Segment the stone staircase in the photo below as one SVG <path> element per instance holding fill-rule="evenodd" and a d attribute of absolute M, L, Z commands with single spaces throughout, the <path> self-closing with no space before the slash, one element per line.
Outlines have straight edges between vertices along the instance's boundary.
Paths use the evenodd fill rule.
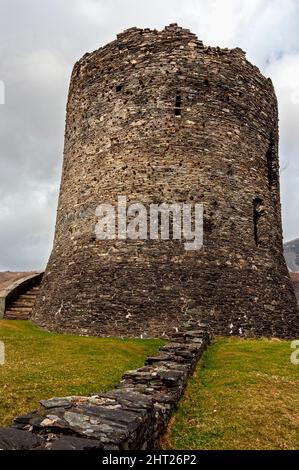
<path fill-rule="evenodd" d="M 27 320 L 31 317 L 31 313 L 34 305 L 37 294 L 39 290 L 39 286 L 29 288 L 25 293 L 20 294 L 16 299 L 12 301 L 5 311 L 4 319 L 11 320 Z"/>

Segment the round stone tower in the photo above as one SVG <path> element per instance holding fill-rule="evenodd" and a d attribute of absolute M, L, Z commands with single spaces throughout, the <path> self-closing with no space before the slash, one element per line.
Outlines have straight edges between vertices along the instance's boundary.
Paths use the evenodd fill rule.
<path fill-rule="evenodd" d="M 296 301 L 283 256 L 279 183 L 277 102 L 271 81 L 263 76 L 256 67 L 247 61 L 243 50 L 206 47 L 190 31 L 173 24 L 161 31 L 132 28 L 117 36 L 116 40 L 81 59 L 74 67 L 68 98 L 64 161 L 54 245 L 33 317 L 38 324 L 51 330 L 106 336 L 130 336 L 157 337 L 170 335 L 185 320 L 194 317 L 210 323 L 215 333 L 250 336 L 256 335 L 294 337 L 299 334 L 299 325 Z M 104 202 L 116 207 L 119 196 L 126 196 L 128 204 L 137 202 L 145 205 L 167 203 L 204 204 L 204 247 L 200 250 L 187 251 L 180 240 L 121 239 L 99 240 L 95 237 L 96 207 Z"/>

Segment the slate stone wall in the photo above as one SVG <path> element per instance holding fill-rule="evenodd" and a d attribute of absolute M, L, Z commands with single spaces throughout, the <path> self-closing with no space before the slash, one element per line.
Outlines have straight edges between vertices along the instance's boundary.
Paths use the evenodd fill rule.
<path fill-rule="evenodd" d="M 171 24 L 162 31 L 132 28 L 118 35 L 116 40 L 94 52 L 86 55 L 75 65 L 72 75 L 67 108 L 64 161 L 54 246 L 47 268 L 34 314 L 35 322 L 50 330 L 76 332 L 83 334 L 102 335 L 168 337 L 185 319 L 194 318 L 210 322 L 215 333 L 249 336 L 259 335 L 289 337 L 298 335 L 299 325 L 296 301 L 283 256 L 279 183 L 277 102 L 271 80 L 264 77 L 257 68 L 247 61 L 243 50 L 206 47 L 192 32 Z M 204 221 L 204 250 L 187 252 L 180 241 L 111 240 L 97 241 L 93 232 L 96 224 L 95 207 L 102 202 L 116 205 L 118 196 L 127 196 L 129 203 L 203 203 L 205 208 Z"/>
<path fill-rule="evenodd" d="M 188 377 L 193 373 L 196 364 L 209 342 L 209 334 L 205 325 L 188 322 L 182 331 L 174 335 L 171 342 L 161 347 L 158 356 L 148 358 L 144 367 L 125 373 L 115 390 L 107 393 L 100 393 L 90 397 L 67 397 L 41 401 L 41 408 L 25 416 L 17 417 L 12 428 L 0 428 L 0 450 L 77 450 L 92 449 L 115 450 L 136 450 L 151 449 L 155 447 L 159 438 L 165 429 L 186 385 Z"/>

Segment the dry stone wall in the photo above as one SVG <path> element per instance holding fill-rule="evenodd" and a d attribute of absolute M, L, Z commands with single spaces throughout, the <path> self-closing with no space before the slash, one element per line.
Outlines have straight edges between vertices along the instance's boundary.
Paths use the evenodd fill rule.
<path fill-rule="evenodd" d="M 64 161 L 54 245 L 34 314 L 35 322 L 49 330 L 77 332 L 81 334 L 102 335 L 168 337 L 185 319 L 192 318 L 210 322 L 215 333 L 249 336 L 258 335 L 292 337 L 298 335 L 299 325 L 296 301 L 283 256 L 279 183 L 277 102 L 271 80 L 265 78 L 255 66 L 248 62 L 242 50 L 207 47 L 189 30 L 171 24 L 162 31 L 133 28 L 118 35 L 116 40 L 90 54 L 86 54 L 75 66 L 72 74 L 67 109 Z M 100 202 L 116 205 L 118 196 L 126 196 L 129 203 L 204 203 L 204 250 L 186 252 L 181 241 L 141 240 L 96 240 L 94 233 L 96 222 L 95 209 Z"/>
<path fill-rule="evenodd" d="M 77 450 L 92 449 L 115 450 L 134 450 L 153 449 L 165 429 L 186 385 L 188 377 L 192 374 L 196 364 L 209 342 L 209 334 L 205 325 L 188 322 L 182 330 L 174 335 L 171 342 L 161 347 L 158 355 L 147 359 L 145 366 L 139 369 L 125 373 L 115 390 L 107 393 L 99 393 L 90 397 L 72 397 L 56 398 L 41 401 L 41 409 L 17 418 L 13 427 L 0 429 L 0 450 Z"/>

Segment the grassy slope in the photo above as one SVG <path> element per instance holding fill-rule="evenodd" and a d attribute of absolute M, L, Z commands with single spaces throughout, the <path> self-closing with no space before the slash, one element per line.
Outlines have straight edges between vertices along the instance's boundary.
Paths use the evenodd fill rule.
<path fill-rule="evenodd" d="M 89 394 L 110 389 L 117 383 L 125 370 L 142 366 L 146 357 L 154 353 L 163 342 L 158 340 L 140 340 L 136 339 L 124 340 L 111 338 L 107 339 L 80 337 L 68 335 L 62 335 L 45 332 L 28 321 L 1 321 L 0 322 L 0 339 L 5 343 L 6 355 L 6 364 L 0 367 L 0 425 L 8 425 L 15 416 L 32 410 L 36 408 L 40 399 L 49 398 L 53 396 L 61 396 L 81 394 Z"/>
<path fill-rule="evenodd" d="M 234 338 L 218 338 L 206 352 L 189 384 L 185 395 L 173 419 L 169 430 L 162 443 L 163 449 L 299 449 L 299 366 L 295 366 L 290 363 L 290 342 L 275 340 L 245 340 Z"/>

